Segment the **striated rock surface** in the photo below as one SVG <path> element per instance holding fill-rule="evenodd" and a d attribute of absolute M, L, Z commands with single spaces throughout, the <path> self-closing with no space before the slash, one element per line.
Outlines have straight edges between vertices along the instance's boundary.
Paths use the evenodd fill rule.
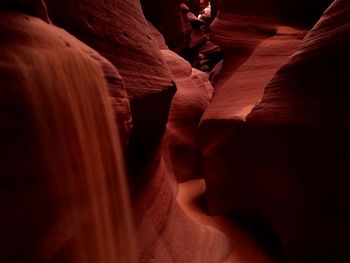
<path fill-rule="evenodd" d="M 166 160 L 162 156 L 157 167 L 156 174 L 152 179 L 148 181 L 145 188 L 134 194 L 134 198 L 141 198 L 142 200 L 138 206 L 135 214 L 137 229 L 137 236 L 139 248 L 139 261 L 147 263 L 152 261 L 157 262 L 177 262 L 179 263 L 206 262 L 210 263 L 214 262 L 221 263 L 227 258 L 232 249 L 229 239 L 223 234 L 216 229 L 200 224 L 196 223 L 185 214 L 175 199 L 176 190 L 172 179 L 169 175 L 170 170 Z M 153 189 L 152 193 L 149 189 Z"/>
<path fill-rule="evenodd" d="M 215 94 L 210 105 L 205 112 L 202 122 L 213 119 L 229 119 L 245 120 L 246 115 L 249 113 L 256 103 L 260 101 L 263 95 L 265 87 L 279 69 L 297 49 L 306 32 L 305 30 L 284 26 L 276 26 L 276 35 L 264 41 L 256 47 L 254 51 L 245 63 L 237 69 L 235 73 L 221 86 L 215 88 Z"/>
<path fill-rule="evenodd" d="M 197 142 L 196 138 L 198 125 L 202 114 L 209 104 L 210 96 L 210 88 L 211 86 L 205 73 L 197 70 L 193 69 L 189 63 L 175 53 L 169 50 L 162 50 L 162 54 L 173 74 L 177 87 L 177 91 L 171 105 L 168 124 L 164 140 L 164 145 L 165 153 L 168 158 L 175 175 L 178 181 L 186 181 L 200 176 L 200 154 L 198 150 Z"/>
<path fill-rule="evenodd" d="M 209 210 L 213 213 L 230 213 L 235 197 L 229 198 L 230 195 L 234 196 L 242 191 L 246 191 L 247 198 L 251 194 L 247 189 L 251 189 L 251 185 L 246 185 L 247 188 L 240 187 L 232 189 L 231 180 L 233 184 L 236 179 L 232 175 L 240 166 L 235 167 L 236 160 L 239 156 L 246 161 L 240 165 L 249 167 L 253 169 L 251 164 L 244 163 L 252 161 L 250 155 L 256 151 L 248 148 L 243 151 L 237 151 L 235 144 L 240 144 L 244 149 L 246 143 L 252 144 L 248 141 L 239 141 L 239 137 L 236 130 L 237 123 L 245 123 L 247 116 L 258 102 L 262 99 L 265 87 L 269 82 L 280 67 L 287 62 L 288 58 L 298 47 L 305 32 L 291 28 L 285 27 L 280 27 L 277 35 L 259 45 L 250 57 L 222 87 L 217 87 L 210 105 L 205 111 L 201 120 L 200 131 L 201 143 L 203 154 L 203 172 L 207 183 L 208 201 Z M 249 199 L 245 198 L 242 203 Z"/>
<path fill-rule="evenodd" d="M 281 68 L 267 88 L 262 101 L 256 107 L 249 117 L 253 119 L 262 119 L 265 121 L 282 123 L 297 124 L 304 123 L 310 125 L 321 124 L 325 124 L 330 121 L 335 124 L 346 124 L 347 112 L 343 105 L 346 103 L 348 94 L 345 88 L 347 82 L 342 63 L 347 59 L 347 54 L 344 50 L 349 40 L 345 37 L 347 33 L 347 25 L 344 21 L 347 16 L 347 10 L 345 5 L 343 8 L 342 1 L 337 1 L 325 14 L 316 25 L 308 34 L 302 43 L 299 49 L 290 59 L 287 65 Z M 344 9 L 342 12 L 338 11 L 341 7 Z"/>
<path fill-rule="evenodd" d="M 157 42 L 161 50 L 162 55 L 167 63 L 175 80 L 177 87 L 177 91 L 171 105 L 169 119 L 162 148 L 163 155 L 169 168 L 169 173 L 173 175 L 179 181 L 189 180 L 194 178 L 200 176 L 199 166 L 199 160 L 200 154 L 198 150 L 196 137 L 199 121 L 204 111 L 208 105 L 213 92 L 213 88 L 208 79 L 208 75 L 205 73 L 193 68 L 188 62 L 175 53 L 169 50 L 164 44 L 164 39 L 159 31 L 150 24 L 153 33 L 157 38 Z"/>
<path fill-rule="evenodd" d="M 71 5 L 66 1 L 57 2 L 48 0 L 49 11 L 53 21 L 65 28 L 95 48 L 116 66 L 125 84 L 126 89 L 129 96 L 132 116 L 132 127 L 130 139 L 127 149 L 127 159 L 133 211 L 135 216 L 136 236 L 139 248 L 138 257 L 140 262 L 221 262 L 229 254 L 230 244 L 227 238 L 218 231 L 195 223 L 188 218 L 179 207 L 175 199 L 176 187 L 170 176 L 172 172 L 171 168 L 163 161 L 163 153 L 160 142 L 162 141 L 168 116 L 171 99 L 176 90 L 172 75 L 159 50 L 158 43 L 166 48 L 160 34 L 150 28 L 143 15 L 138 1 L 133 1 L 126 3 L 119 1 L 79 1 L 66 13 L 66 8 Z"/>
<path fill-rule="evenodd" d="M 170 103 L 176 88 L 169 70 L 161 55 L 146 21 L 143 15 L 139 1 L 99 1 L 83 0 L 75 1 L 73 5 L 70 0 L 62 1 L 47 0 L 47 4 L 50 16 L 54 23 L 62 27 L 95 49 L 112 63 L 118 70 L 123 79 L 130 101 L 133 124 L 128 151 L 132 164 L 132 168 L 141 170 L 147 165 L 148 159 L 152 157 L 155 145 L 159 143 L 160 137 L 164 131 L 167 120 Z M 140 175 L 139 170 L 133 173 Z"/>
<path fill-rule="evenodd" d="M 117 67 L 125 81 L 128 93 L 131 99 L 161 92 L 172 86 L 171 77 L 165 66 L 164 62 L 160 57 L 158 48 L 153 45 L 151 34 L 138 1 L 132 1 L 127 3 L 112 1 L 106 1 L 100 2 L 85 0 L 78 1 L 73 5 L 68 1 L 56 1 L 46 0 L 50 16 L 54 23 L 64 28 L 97 50 Z M 133 74 L 133 68 L 138 69 L 138 75 Z M 136 76 L 141 76 L 145 83 L 141 83 L 141 78 Z M 157 78 L 152 72 L 156 72 Z"/>
<path fill-rule="evenodd" d="M 309 262 L 314 259 L 320 262 L 345 262 L 350 259 L 346 248 L 350 231 L 348 224 L 349 216 L 346 210 L 350 202 L 348 186 L 349 181 L 345 175 L 349 173 L 347 149 L 350 143 L 347 134 L 349 130 L 349 115 L 346 105 L 349 98 L 348 86 L 349 82 L 347 74 L 343 66 L 350 57 L 348 49 L 350 26 L 348 19 L 350 11 L 350 4 L 346 1 L 335 1 L 310 33 L 306 37 L 300 48 L 285 66 L 280 69 L 278 73 L 267 87 L 262 102 L 258 104 L 248 116 L 247 121 L 253 124 L 258 122 L 261 135 L 257 142 L 262 150 L 266 152 L 266 145 L 261 141 L 269 141 L 269 152 L 279 152 L 278 165 L 270 172 L 272 176 L 283 179 L 285 183 L 280 189 L 285 192 L 280 201 L 281 205 L 267 214 L 278 232 L 290 258 L 297 262 Z M 276 213 L 284 213 L 281 219 L 274 217 Z M 288 210 L 281 206 L 288 203 Z M 287 186 L 286 182 L 293 182 L 292 186 Z M 303 240 L 303 242 L 296 241 L 296 237 Z M 324 244 L 324 240 L 333 240 Z M 271 194 L 277 195 L 273 190 Z"/>
<path fill-rule="evenodd" d="M 288 261 L 301 263 L 312 262 L 349 262 L 349 255 L 347 251 L 350 229 L 348 225 L 349 217 L 347 210 L 350 201 L 347 175 L 349 171 L 347 150 L 350 144 L 347 134 L 349 134 L 347 102 L 349 98 L 348 86 L 349 82 L 344 66 L 350 58 L 348 47 L 350 40 L 350 25 L 349 20 L 350 6 L 347 1 L 339 0 L 334 2 L 311 31 L 307 35 L 296 52 L 268 83 L 264 91 L 255 92 L 245 91 L 242 84 L 238 89 L 218 89 L 218 97 L 214 96 L 212 105 L 205 114 L 202 121 L 203 149 L 209 208 L 214 213 L 228 213 L 263 222 L 265 230 L 275 236 Z M 247 66 L 263 44 L 273 40 L 271 38 L 260 45 L 245 64 L 238 69 L 233 77 L 239 78 L 240 70 Z M 236 95 L 241 98 L 223 100 L 238 90 Z M 266 78 L 266 71 L 261 77 L 259 71 L 254 71 L 255 76 Z"/>
<path fill-rule="evenodd" d="M 216 88 L 223 85 L 250 56 L 257 46 L 265 40 L 275 35 L 276 33 L 276 25 L 272 22 L 270 17 L 263 17 L 251 15 L 243 15 L 227 12 L 229 11 L 221 11 L 211 25 L 211 29 L 210 40 L 219 46 L 225 55 L 220 69 L 220 73 L 215 76 L 212 81 Z"/>
<path fill-rule="evenodd" d="M 41 262 L 136 262 L 136 247 L 128 193 L 124 171 L 122 153 L 109 96 L 107 84 L 102 67 L 109 69 L 109 75 L 118 78 L 117 70 L 98 54 L 66 32 L 29 15 L 1 10 L 0 33 L 2 37 L 0 41 L 1 50 L 0 59 L 0 143 L 1 147 L 0 160 L 1 171 L 0 176 L 0 205 L 2 212 L 0 230 L 1 261 L 17 263 L 22 262 L 36 263 Z M 122 103 L 117 112 L 122 114 Z"/>
<path fill-rule="evenodd" d="M 309 29 L 317 20 L 322 13 L 332 1 L 331 0 L 313 1 L 285 1 L 269 0 L 259 1 L 255 0 L 243 1 L 233 1 L 225 0 L 219 3 L 221 10 L 211 25 L 212 32 L 210 40 L 219 45 L 222 49 L 224 53 L 224 59 L 220 73 L 213 78 L 213 83 L 217 86 L 223 85 L 228 78 L 247 60 L 257 46 L 265 40 L 275 35 L 277 31 L 276 26 L 282 25 L 287 26 Z"/>

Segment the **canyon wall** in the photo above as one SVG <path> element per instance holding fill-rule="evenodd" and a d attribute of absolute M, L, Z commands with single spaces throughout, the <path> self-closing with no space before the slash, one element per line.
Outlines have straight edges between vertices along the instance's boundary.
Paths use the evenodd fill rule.
<path fill-rule="evenodd" d="M 349 31 L 349 3 L 341 0 L 334 2 L 303 40 L 307 24 L 298 29 L 294 24 L 277 24 L 275 34 L 257 46 L 230 78 L 216 90 L 211 104 L 205 112 L 201 122 L 201 137 L 203 149 L 204 166 L 203 171 L 206 179 L 209 210 L 215 214 L 228 214 L 242 219 L 246 222 L 260 222 L 267 236 L 272 236 L 289 262 L 346 262 L 348 257 L 346 250 L 349 228 L 346 223 L 349 219 L 345 208 L 349 206 L 347 166 L 348 155 L 346 150 L 349 146 L 347 120 L 348 80 L 343 66 L 348 59 Z"/>
<path fill-rule="evenodd" d="M 232 251 L 232 241 L 215 228 L 192 221 L 177 202 L 178 183 L 204 177 L 206 185 L 205 201 L 196 199 L 211 216 L 224 215 L 247 226 L 262 243 L 262 247 L 279 262 L 307 263 L 312 262 L 347 262 L 349 208 L 348 181 L 348 117 L 349 82 L 345 65 L 350 58 L 350 4 L 345 0 L 278 1 L 274 0 L 223 0 L 211 1 L 212 16 L 197 17 L 210 1 L 98 0 L 57 1 L 53 0 L 5 0 L 0 3 L 0 46 L 3 51 L 0 55 L 0 164 L 0 209 L 5 212 L 0 225 L 0 253 L 5 262 L 107 262 L 180 262 L 223 262 Z M 211 85 L 207 74 L 193 67 L 210 72 Z"/>
<path fill-rule="evenodd" d="M 33 145 L 19 155 L 24 160 L 30 156 L 37 156 L 32 174 L 46 191 L 43 195 L 39 193 L 24 201 L 27 195 L 20 199 L 12 197 L 18 192 L 8 190 L 9 197 L 15 198 L 11 204 L 1 206 L 14 209 L 7 217 L 7 223 L 2 226 L 4 234 L 3 244 L 8 239 L 14 240 L 6 244 L 7 252 L 6 257 L 12 262 L 54 262 L 62 260 L 72 262 L 85 258 L 94 262 L 185 262 L 222 262 L 230 252 L 231 247 L 230 240 L 216 229 L 196 223 L 188 218 L 179 206 L 175 198 L 177 192 L 172 169 L 165 159 L 162 141 L 168 120 L 169 111 L 176 88 L 176 79 L 170 69 L 176 68 L 176 63 L 164 59 L 166 52 L 161 52 L 146 20 L 138 1 L 74 1 L 47 1 L 47 6 L 51 22 L 67 30 L 70 34 L 31 16 L 41 16 L 34 7 L 38 2 L 27 2 L 22 5 L 9 4 L 4 7 L 9 18 L 4 31 L 10 36 L 2 39 L 5 50 L 10 50 L 9 43 L 22 43 L 16 38 L 35 39 L 39 49 L 48 50 L 53 57 L 60 56 L 62 49 L 76 49 L 98 69 L 96 75 L 88 72 L 80 76 L 74 69 L 79 67 L 79 62 L 75 62 L 72 72 L 62 72 L 62 81 L 50 86 L 55 93 L 60 85 L 68 91 L 80 82 L 94 86 L 94 79 L 102 80 L 103 86 L 96 85 L 95 90 L 105 89 L 104 103 L 112 106 L 107 116 L 99 107 L 86 109 L 95 117 L 101 114 L 100 125 L 106 118 L 113 129 L 102 132 L 103 127 L 89 126 L 89 116 L 84 115 L 86 104 L 76 105 L 78 111 L 67 114 L 69 98 L 73 106 L 80 90 L 74 90 L 73 97 L 57 96 L 63 101 L 61 107 L 42 115 L 40 107 L 55 107 L 55 99 L 36 105 L 38 116 L 20 116 L 23 121 L 19 127 L 21 131 L 36 138 L 42 133 L 53 133 L 49 136 L 33 140 L 30 145 L 37 144 L 45 147 L 37 153 Z M 33 53 L 27 66 L 34 76 L 42 74 L 52 81 L 54 73 L 36 66 L 36 61 L 42 58 L 38 51 Z M 203 96 L 205 104 L 209 99 L 205 84 L 205 77 L 198 74 L 191 79 L 191 72 L 187 77 L 191 87 L 198 83 L 199 96 Z M 125 178 L 130 188 L 130 207 L 114 207 L 108 202 L 117 201 L 113 195 L 115 191 L 124 195 L 126 205 L 128 201 Z M 37 127 L 25 126 L 29 120 L 41 121 L 41 115 L 47 122 L 52 114 L 54 132 L 47 128 L 47 123 Z M 35 82 L 31 85 L 21 80 L 13 83 L 21 88 L 42 89 L 42 84 Z M 15 160 L 20 148 L 14 146 L 4 161 Z M 102 249 L 103 240 L 94 237 L 95 233 L 114 240 L 104 241 L 111 245 Z M 126 157 L 126 176 L 115 168 L 123 165 L 122 154 Z M 6 168 L 2 176 L 4 181 L 9 177 L 13 182 L 12 170 Z M 19 34 L 12 25 L 22 22 L 23 30 L 28 32 Z M 71 129 L 64 130 L 66 118 L 71 114 L 75 118 L 70 121 Z M 81 198 L 79 185 L 86 183 L 87 194 Z M 46 68 L 55 66 L 55 60 L 48 55 Z M 104 142 L 109 140 L 112 148 L 119 150 L 116 157 Z M 6 64 L 1 70 L 6 84 L 8 71 Z M 48 209 L 41 209 L 51 205 L 50 200 L 58 198 L 58 204 Z M 119 259 L 113 253 L 121 254 L 119 247 L 125 248 L 125 255 Z M 81 178 L 91 170 L 97 172 L 86 180 Z M 81 205 L 84 218 L 71 216 L 70 212 L 79 214 Z M 94 199 L 95 193 L 108 203 L 99 204 L 98 198 Z M 26 194 L 31 195 L 38 189 L 28 187 Z M 89 200 L 85 206 L 80 202 L 85 198 L 92 201 L 91 208 Z M 16 226 L 24 221 L 30 222 L 16 230 Z M 39 197 L 44 201 L 32 207 L 31 202 L 36 203 Z M 119 223 L 129 224 L 124 230 L 119 228 Z M 58 63 L 65 66 L 65 54 Z M 100 213 L 107 216 L 100 222 L 98 218 Z M 72 77 L 75 84 L 63 82 Z M 85 237 L 92 242 L 81 245 Z M 5 111 L 12 109 L 11 103 L 6 105 Z M 93 149 L 102 155 L 93 157 Z M 44 166 L 48 168 L 36 174 L 37 170 Z M 72 230 L 65 222 L 73 221 Z M 17 57 L 19 66 L 25 58 Z M 107 169 L 101 175 L 96 169 Z M 23 53 L 32 46 L 23 46 Z M 102 141 L 93 141 L 100 136 L 104 137 Z M 61 162 L 67 162 L 61 166 L 68 170 L 58 168 Z M 18 187 L 26 188 L 26 184 L 19 183 Z M 108 210 L 99 211 L 101 204 Z M 9 57 L 7 63 L 12 64 L 13 57 Z M 110 117 L 115 118 L 114 125 L 110 123 Z M 60 182 L 59 175 L 68 179 Z M 182 59 L 173 54 L 174 61 Z M 63 133 L 62 140 L 54 139 Z M 49 45 L 57 41 L 61 46 Z M 116 229 L 107 233 L 109 226 Z M 79 120 L 81 113 L 87 119 Z M 61 195 L 55 195 L 67 186 Z M 120 180 L 125 180 L 119 185 L 114 182 Z M 195 112 L 197 124 L 200 116 Z M 16 10 L 23 13 L 13 13 L 9 10 Z M 86 46 L 82 42 L 94 48 L 97 52 Z M 98 149 L 100 144 L 108 149 Z M 120 134 L 121 144 L 116 143 Z M 88 158 L 81 161 L 79 155 Z M 113 250 L 113 241 L 118 249 Z M 105 132 L 114 130 L 111 135 Z M 44 227 L 39 225 L 46 220 Z M 91 132 L 95 138 L 88 137 Z M 28 75 L 26 81 L 32 81 Z M 59 118 L 60 127 L 55 118 Z M 27 213 L 21 213 L 23 207 Z M 61 212 L 64 218 L 58 217 Z M 57 74 L 61 73 L 59 66 Z M 57 116 L 62 111 L 62 117 Z M 6 149 L 10 149 L 8 142 Z"/>
<path fill-rule="evenodd" d="M 124 168 L 122 148 L 119 140 L 107 83 L 104 77 L 103 67 L 111 69 L 109 76 L 120 77 L 116 69 L 97 53 L 64 31 L 26 14 L 2 10 L 0 26 L 1 34 L 1 64 L 0 68 L 1 90 L 1 130 L 0 143 L 1 147 L 0 162 L 1 170 L 1 208 L 4 212 L 2 216 L 0 230 L 1 260 L 5 262 L 76 262 L 80 261 L 101 262 L 136 262 L 136 243 Z M 123 101 L 115 108 L 120 116 L 129 110 L 127 105 Z"/>

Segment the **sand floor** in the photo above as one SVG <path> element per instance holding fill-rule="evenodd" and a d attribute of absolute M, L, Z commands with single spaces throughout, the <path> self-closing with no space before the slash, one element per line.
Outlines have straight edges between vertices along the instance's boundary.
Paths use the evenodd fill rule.
<path fill-rule="evenodd" d="M 232 239 L 234 246 L 232 253 L 229 258 L 222 263 L 277 263 L 272 258 L 268 256 L 249 233 L 232 220 L 222 216 L 208 216 L 205 210 L 204 194 L 205 192 L 205 184 L 204 180 L 192 180 L 187 182 L 179 184 L 179 192 L 177 198 L 179 203 L 187 214 L 196 222 L 214 227 L 218 229 Z"/>

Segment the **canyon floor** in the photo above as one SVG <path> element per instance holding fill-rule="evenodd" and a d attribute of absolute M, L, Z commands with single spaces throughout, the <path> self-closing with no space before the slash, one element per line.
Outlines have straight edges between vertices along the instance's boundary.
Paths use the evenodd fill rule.
<path fill-rule="evenodd" d="M 180 205 L 190 218 L 198 223 L 207 225 L 218 229 L 222 232 L 229 236 L 234 244 L 234 248 L 230 256 L 222 263 L 245 263 L 249 262 L 260 263 L 278 263 L 261 248 L 253 236 L 242 226 L 230 219 L 222 216 L 210 216 L 206 211 L 204 195 L 205 195 L 205 181 L 202 179 L 198 179 L 179 184 L 179 191 L 177 199 Z"/>

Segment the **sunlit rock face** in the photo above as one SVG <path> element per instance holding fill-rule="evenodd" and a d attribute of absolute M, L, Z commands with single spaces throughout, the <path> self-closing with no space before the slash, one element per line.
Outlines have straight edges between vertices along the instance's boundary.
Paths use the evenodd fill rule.
<path fill-rule="evenodd" d="M 349 132 L 347 102 L 349 98 L 347 71 L 342 67 L 349 59 L 350 26 L 349 21 L 350 6 L 348 1 L 335 1 L 301 43 L 294 53 L 265 86 L 258 100 L 251 101 L 251 94 L 245 108 L 240 104 L 248 93 L 236 93 L 241 99 L 224 101 L 224 95 L 229 96 L 233 91 L 226 90 L 223 94 L 221 100 L 214 98 L 211 106 L 202 121 L 205 165 L 209 209 L 214 213 L 228 213 L 263 221 L 278 238 L 286 257 L 291 262 L 349 262 L 349 255 L 347 251 L 349 231 L 349 215 L 346 211 L 350 201 L 348 187 L 349 181 L 346 175 L 349 173 L 347 149 L 350 143 L 347 134 Z M 251 63 L 262 46 L 273 40 L 273 36 L 257 47 L 249 59 L 236 71 L 235 76 L 239 77 L 244 67 Z M 254 71 L 255 75 L 250 78 L 264 78 L 265 73 L 260 75 L 258 71 Z M 232 90 L 241 90 L 232 82 Z M 216 104 L 218 108 L 210 110 Z M 229 103 L 237 106 L 229 107 Z"/>
<path fill-rule="evenodd" d="M 62 30 L 50 25 L 35 17 L 2 9 L 0 25 L 1 36 L 0 73 L 0 143 L 1 147 L 0 160 L 1 210 L 6 211 L 1 217 L 0 231 L 1 261 L 6 262 L 107 262 L 111 263 L 124 262 L 136 262 L 136 247 L 122 154 L 107 84 L 102 68 L 106 67 L 115 71 L 115 78 L 119 76 L 114 68 L 96 52 Z M 121 103 L 118 109 L 123 109 Z"/>

